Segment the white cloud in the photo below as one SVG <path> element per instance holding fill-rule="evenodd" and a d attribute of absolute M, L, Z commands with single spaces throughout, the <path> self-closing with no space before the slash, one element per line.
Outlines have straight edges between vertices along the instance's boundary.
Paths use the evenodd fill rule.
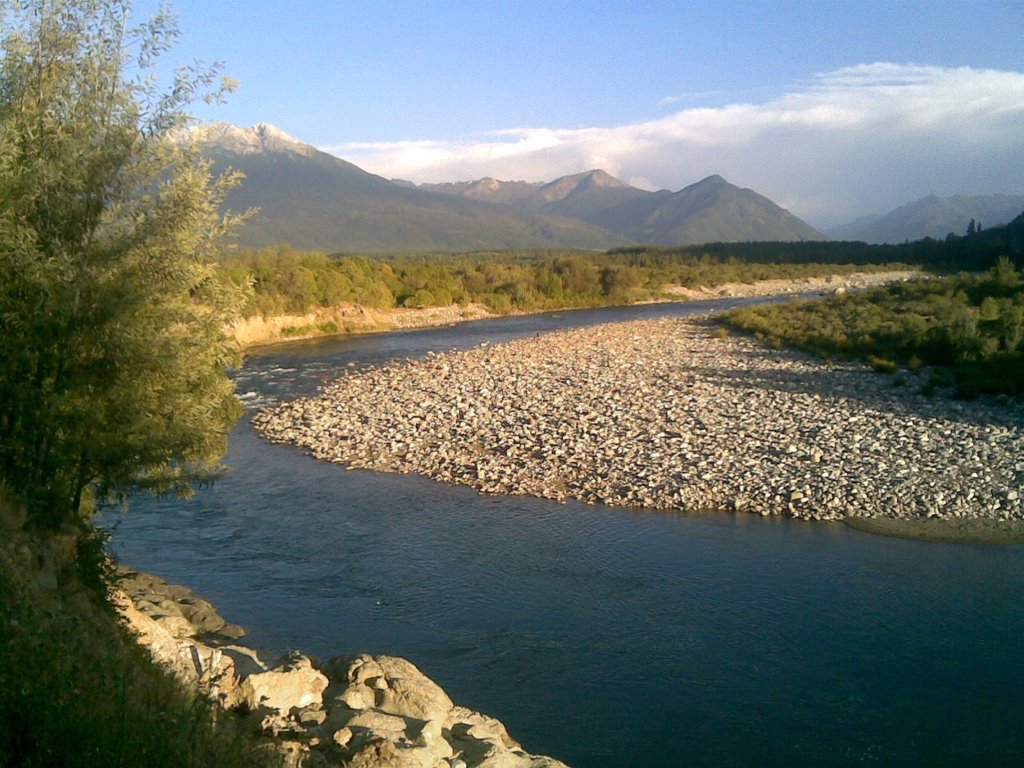
<path fill-rule="evenodd" d="M 759 103 L 737 103 L 719 107 L 687 108 L 656 119 L 614 127 L 573 129 L 513 128 L 461 140 L 344 144 L 326 149 L 377 174 L 422 182 L 475 179 L 485 176 L 538 181 L 600 167 L 624 179 L 642 179 L 647 187 L 678 189 L 717 172 L 737 185 L 754 188 L 810 221 L 824 225 L 839 223 L 869 212 L 882 212 L 926 194 L 1024 193 L 1024 73 L 968 68 L 947 68 L 914 64 L 873 63 L 847 67 L 814 76 L 789 88 L 782 96 Z"/>
<path fill-rule="evenodd" d="M 711 91 L 697 91 L 685 92 L 665 97 L 659 100 L 657 104 L 660 107 L 666 107 L 684 103 L 694 102 L 702 99 L 719 98 L 727 96 L 729 92 L 721 90 L 713 90 Z"/>

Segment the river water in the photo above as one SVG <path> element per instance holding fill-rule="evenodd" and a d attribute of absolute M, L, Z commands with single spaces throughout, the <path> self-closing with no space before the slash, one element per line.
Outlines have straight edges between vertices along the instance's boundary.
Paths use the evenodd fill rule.
<path fill-rule="evenodd" d="M 414 476 L 352 471 L 311 459 L 292 447 L 266 443 L 242 420 L 231 434 L 228 478 L 187 502 L 139 498 L 127 515 L 106 516 L 121 561 L 191 587 L 215 604 L 228 620 L 248 627 L 250 644 L 275 649 L 297 648 L 322 657 L 358 651 L 406 656 L 446 689 L 456 702 L 498 717 L 529 751 L 557 757 L 578 768 L 813 765 L 997 765 L 1024 759 L 1024 546 L 961 545 L 890 539 L 832 525 L 727 514 L 675 515 L 517 497 L 487 496 Z M 250 407 L 310 392 L 346 368 L 594 323 L 690 313 L 694 306 L 671 304 L 570 312 L 469 323 L 453 327 L 313 342 L 274 348 L 250 358 L 238 375 L 239 390 Z M 741 302 L 701 303 L 700 312 Z"/>

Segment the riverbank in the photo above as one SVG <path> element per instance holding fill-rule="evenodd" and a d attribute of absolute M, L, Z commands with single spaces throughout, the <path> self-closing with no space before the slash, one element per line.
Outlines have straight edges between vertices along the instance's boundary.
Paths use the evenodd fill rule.
<path fill-rule="evenodd" d="M 856 365 L 830 365 L 798 353 L 770 350 L 747 338 L 727 336 L 709 321 L 664 319 L 585 328 L 492 347 L 486 346 L 351 373 L 325 389 L 321 396 L 287 403 L 253 417 L 257 429 L 272 440 L 295 443 L 319 458 L 358 468 L 423 474 L 440 481 L 469 485 L 481 491 L 680 511 L 712 509 L 820 520 L 859 518 L 1021 521 L 1024 515 L 1020 497 L 1024 478 L 1024 413 L 1020 405 L 924 398 L 914 377 L 898 388 L 890 378 Z"/>
<path fill-rule="evenodd" d="M 258 316 L 239 320 L 228 329 L 229 337 L 243 350 L 280 343 L 336 335 L 352 335 L 441 326 L 499 316 L 481 304 L 455 305 L 433 307 L 380 309 L 353 304 L 342 304 L 301 315 Z M 820 292 L 841 292 L 906 280 L 922 275 L 919 271 L 860 272 L 820 277 L 763 280 L 750 283 L 730 283 L 714 286 L 699 286 L 691 288 L 678 285 L 663 286 L 661 301 L 687 301 L 739 297 L 751 297 Z M 544 309 L 536 312 L 561 310 Z"/>
<path fill-rule="evenodd" d="M 527 754 L 498 720 L 455 704 L 442 689 L 409 662 L 398 657 L 345 654 L 323 662 L 295 651 L 281 656 L 242 645 L 243 628 L 227 623 L 212 605 L 182 586 L 170 584 L 155 576 L 120 567 L 114 601 L 127 626 L 157 663 L 170 670 L 185 686 L 201 692 L 219 706 L 241 714 L 249 731 L 256 733 L 284 758 L 284 766 L 300 766 L 314 759 L 316 765 L 377 768 L 567 768 L 552 758 Z"/>
<path fill-rule="evenodd" d="M 526 754 L 498 720 L 454 704 L 444 691 L 409 662 L 397 657 L 350 653 L 322 662 L 297 652 L 282 655 L 246 646 L 244 628 L 224 621 L 214 606 L 187 588 L 126 567 L 98 566 L 82 556 L 103 554 L 90 546 L 101 542 L 71 525 L 54 534 L 25 532 L 23 514 L 0 500 L 0 765 L 123 766 L 188 765 L 198 768 L 264 768 L 307 765 L 367 768 L 566 768 L 558 760 Z"/>
<path fill-rule="evenodd" d="M 810 293 L 841 293 L 889 284 L 922 277 L 923 273 L 919 270 L 898 270 L 879 272 L 864 272 L 792 279 L 769 279 L 746 283 L 731 282 L 718 285 L 690 287 L 675 285 L 664 285 L 663 292 L 677 300 L 704 300 L 724 298 L 748 298 Z"/>
<path fill-rule="evenodd" d="M 453 305 L 437 307 L 380 309 L 352 304 L 343 304 L 302 315 L 278 315 L 267 317 L 260 316 L 239 320 L 228 329 L 228 336 L 243 350 L 285 342 L 339 335 L 353 335 L 440 326 L 497 316 L 481 305 L 471 304 L 464 306 Z"/>
<path fill-rule="evenodd" d="M 282 762 L 265 749 L 263 740 L 244 730 L 234 713 L 214 712 L 159 665 L 131 637 L 107 602 L 108 584 L 103 575 L 101 537 L 70 524 L 53 533 L 26 529 L 23 512 L 15 505 L 0 498 L 0 766 L 61 766 L 65 768 L 184 766 L 204 768 L 280 768 Z"/>

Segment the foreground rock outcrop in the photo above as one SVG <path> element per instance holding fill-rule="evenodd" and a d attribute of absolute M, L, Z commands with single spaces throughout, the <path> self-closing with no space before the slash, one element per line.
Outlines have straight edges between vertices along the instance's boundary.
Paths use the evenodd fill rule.
<path fill-rule="evenodd" d="M 121 568 L 114 600 L 126 623 L 157 661 L 167 666 L 185 684 L 196 688 L 224 707 L 246 713 L 254 729 L 268 737 L 290 765 L 299 766 L 312 753 L 327 764 L 363 768 L 565 768 L 563 763 L 551 758 L 527 754 L 498 720 L 454 704 L 444 691 L 409 662 L 401 658 L 363 654 L 343 656 L 321 663 L 298 652 L 277 659 L 236 642 L 245 632 L 225 622 L 207 602 L 193 595 L 190 590 L 146 574 Z"/>
<path fill-rule="evenodd" d="M 1019 403 L 958 402 L 920 395 L 921 381 L 906 373 L 903 386 L 860 365 L 832 365 L 799 353 L 769 349 L 748 338 L 726 336 L 708 320 L 667 318 L 578 329 L 350 372 L 316 396 L 282 404 L 253 416 L 254 426 L 270 440 L 296 443 L 316 457 L 356 468 L 419 473 L 438 480 L 469 485 L 481 491 L 670 510 L 734 510 L 807 519 L 891 518 L 1016 521 L 1024 519 L 1024 410 Z"/>

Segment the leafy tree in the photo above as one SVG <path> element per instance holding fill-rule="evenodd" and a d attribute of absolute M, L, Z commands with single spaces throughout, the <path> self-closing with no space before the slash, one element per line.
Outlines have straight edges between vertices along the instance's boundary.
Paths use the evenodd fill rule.
<path fill-rule="evenodd" d="M 215 70 L 181 69 L 165 93 L 151 76 L 155 60 L 177 37 L 173 18 L 164 13 L 133 25 L 127 0 L 0 0 L 0 27 L 3 33 L 0 67 L 0 481 L 24 503 L 31 522 L 46 527 L 84 518 L 96 502 L 121 499 L 133 489 L 187 494 L 195 483 L 214 478 L 239 406 L 225 370 L 235 357 L 221 330 L 239 294 L 215 279 L 211 260 L 217 239 L 233 222 L 217 212 L 233 176 L 213 178 L 209 165 L 185 141 L 188 103 L 205 91 L 221 94 Z"/>
<path fill-rule="evenodd" d="M 625 300 L 639 287 L 640 281 L 639 274 L 635 268 L 625 265 L 614 265 L 603 268 L 600 273 L 600 282 L 602 293 L 612 300 Z"/>

